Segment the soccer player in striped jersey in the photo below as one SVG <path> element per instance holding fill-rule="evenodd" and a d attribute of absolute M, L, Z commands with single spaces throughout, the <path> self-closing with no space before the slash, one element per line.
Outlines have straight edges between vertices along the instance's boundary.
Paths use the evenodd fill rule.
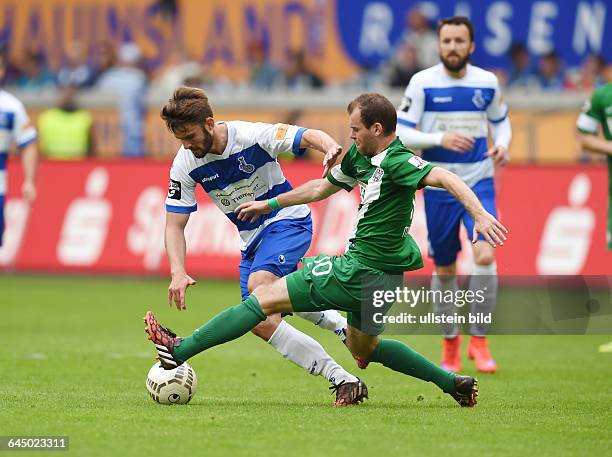
<path fill-rule="evenodd" d="M 503 100 L 497 79 L 493 73 L 469 64 L 470 56 L 475 51 L 473 24 L 466 17 L 453 17 L 440 21 L 437 30 L 441 63 L 413 75 L 398 111 L 397 134 L 407 147 L 422 150 L 423 159 L 455 173 L 470 186 L 490 214 L 496 216 L 494 177 L 495 168 L 505 164 L 509 161 L 508 149 L 511 138 L 511 130 L 507 107 Z M 474 223 L 473 218 L 446 189 L 426 188 L 424 194 L 430 256 L 434 259 L 435 270 L 431 286 L 433 290 L 457 290 L 456 267 L 457 254 L 460 249 L 459 229 L 462 222 L 470 237 Z M 473 246 L 474 267 L 470 281 L 469 289 L 484 291 L 484 302 L 472 304 L 472 312 L 492 314 L 497 297 L 497 269 L 494 249 L 481 237 Z M 485 324 L 473 324 L 470 329 L 471 335 L 468 348 L 468 356 L 474 359 L 478 372 L 496 372 L 496 363 L 490 353 L 485 337 L 487 328 Z M 457 372 L 461 370 L 461 337 L 457 324 L 444 324 L 442 330 L 444 335 L 442 363 L 447 369 Z M 454 304 L 442 302 L 434 303 L 435 312 L 444 315 L 452 315 Z M 489 148 L 487 138 L 489 125 L 494 144 Z"/>
<path fill-rule="evenodd" d="M 333 161 L 342 149 L 331 137 L 322 131 L 281 124 L 252 123 L 239 121 L 215 122 L 207 96 L 202 89 L 183 87 L 175 91 L 173 97 L 162 109 L 161 116 L 170 130 L 182 144 L 173 162 L 166 205 L 167 213 L 165 235 L 165 242 L 172 275 L 168 298 L 179 309 L 185 309 L 185 294 L 187 287 L 196 283 L 186 272 L 185 263 L 186 242 L 184 232 L 190 213 L 197 210 L 194 191 L 197 185 L 201 185 L 219 209 L 226 215 L 239 231 L 242 260 L 239 267 L 241 294 L 244 300 L 256 287 L 268 284 L 296 270 L 298 263 L 310 246 L 312 235 L 312 223 L 310 209 L 305 205 L 277 210 L 254 223 L 240 221 L 234 211 L 242 203 L 257 200 L 266 200 L 293 189 L 285 178 L 277 159 L 278 154 L 291 151 L 297 155 L 302 155 L 307 147 L 326 153 L 325 161 Z M 322 375 L 336 386 L 336 404 L 340 406 L 353 402 L 347 396 L 352 386 L 360 383 L 359 379 L 342 368 L 314 339 L 298 330 L 282 319 L 280 313 L 269 317 L 254 328 L 253 333 L 268 342 L 282 355 L 314 375 Z M 295 313 L 299 316 L 335 333 L 345 341 L 346 319 L 336 311 L 326 311 Z M 173 361 L 160 345 L 159 353 L 163 366 L 172 367 Z"/>
<path fill-rule="evenodd" d="M 203 351 L 239 337 L 273 314 L 283 312 L 309 312 L 334 309 L 347 311 L 347 345 L 355 358 L 368 363 L 379 363 L 395 371 L 433 383 L 456 400 L 463 407 L 473 407 L 477 401 L 477 381 L 474 377 L 457 375 L 436 365 L 398 340 L 378 338 L 383 329 L 381 321 L 367 315 L 375 303 L 367 299 L 377 291 L 392 291 L 401 286 L 404 272 L 421 268 L 423 264 L 419 248 L 410 234 L 416 190 L 427 185 L 445 188 L 461 202 L 474 218 L 473 238 L 481 233 L 492 246 L 503 245 L 507 231 L 504 226 L 485 210 L 471 189 L 454 174 L 440 167 L 436 167 L 412 154 L 396 136 L 397 115 L 394 105 L 381 94 L 362 94 L 351 102 L 347 108 L 353 144 L 339 165 L 334 166 L 324 178 L 310 181 L 295 189 L 266 200 L 252 200 L 241 204 L 235 210 L 239 221 L 254 223 L 262 216 L 275 215 L 277 210 L 324 199 L 343 189 L 350 192 L 359 185 L 362 197 L 354 230 L 344 255 L 331 257 L 324 254 L 303 259 L 302 268 L 268 285 L 257 287 L 241 304 L 228 308 L 186 337 L 179 337 L 163 328 L 150 311 L 145 314 L 145 331 L 157 348 L 161 347 L 176 365 Z M 353 383 L 348 398 L 359 401 L 368 395 L 363 383 Z M 326 162 L 326 168 L 331 167 L 335 160 L 333 151 Z"/>
<path fill-rule="evenodd" d="M 37 132 L 31 123 L 23 105 L 16 97 L 0 88 L 0 245 L 2 247 L 4 227 L 4 211 L 5 197 L 7 190 L 7 160 L 12 144 L 16 144 L 21 153 L 24 173 L 24 180 L 22 186 L 22 196 L 31 204 L 36 198 L 36 190 L 35 179 L 38 161 L 38 153 L 36 145 Z M 6 68 L 5 53 L 0 53 L 0 82 L 3 78 Z"/>

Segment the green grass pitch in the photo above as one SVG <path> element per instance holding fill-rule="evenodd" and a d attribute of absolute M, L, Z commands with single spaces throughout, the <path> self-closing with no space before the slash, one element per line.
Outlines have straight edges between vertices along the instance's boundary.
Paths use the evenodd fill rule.
<path fill-rule="evenodd" d="M 335 336 L 295 317 L 290 322 L 319 340 L 342 365 L 365 379 L 370 389 L 370 400 L 358 407 L 334 408 L 326 380 L 313 377 L 280 357 L 277 352 L 251 334 L 191 359 L 199 379 L 199 391 L 188 406 L 161 406 L 150 401 L 143 382 L 154 358 L 153 348 L 144 335 L 142 317 L 147 309 L 155 310 L 160 321 L 181 334 L 189 333 L 219 310 L 239 300 L 238 285 L 233 282 L 201 282 L 188 291 L 188 310 L 180 312 L 166 305 L 167 280 L 106 279 L 8 276 L 0 276 L 0 435 L 70 435 L 70 455 L 97 456 L 257 456 L 314 456 L 337 455 L 361 456 L 564 455 L 612 455 L 612 354 L 597 353 L 597 347 L 612 337 L 600 336 L 491 336 L 491 345 L 501 371 L 494 375 L 479 375 L 480 401 L 475 409 L 462 409 L 433 385 L 373 365 L 364 372 L 357 369 L 348 353 Z M 434 336 L 399 337 L 431 359 L 438 361 L 440 341 Z M 474 374 L 473 366 L 467 360 L 465 372 Z M 37 455 L 41 453 L 20 453 L 16 455 Z"/>

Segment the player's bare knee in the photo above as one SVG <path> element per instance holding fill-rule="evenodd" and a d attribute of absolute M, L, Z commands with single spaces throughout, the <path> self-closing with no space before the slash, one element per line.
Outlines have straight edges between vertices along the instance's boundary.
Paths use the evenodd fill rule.
<path fill-rule="evenodd" d="M 474 263 L 477 265 L 487 266 L 495 262 L 495 257 L 494 252 L 487 250 L 481 250 L 483 251 L 474 252 Z"/>
<path fill-rule="evenodd" d="M 379 339 L 376 337 L 372 337 L 372 339 L 368 341 L 361 341 L 356 345 L 350 348 L 351 352 L 354 356 L 366 361 L 370 360 L 371 355 L 379 344 Z"/>
<path fill-rule="evenodd" d="M 372 353 L 376 348 L 379 343 L 379 338 L 376 336 L 370 336 L 354 328 L 349 326 L 347 330 L 347 346 L 353 356 L 367 361 Z"/>
<path fill-rule="evenodd" d="M 436 264 L 435 269 L 436 275 L 441 276 L 455 276 L 456 274 L 456 264 L 454 263 L 452 264 L 443 266 L 437 265 Z"/>

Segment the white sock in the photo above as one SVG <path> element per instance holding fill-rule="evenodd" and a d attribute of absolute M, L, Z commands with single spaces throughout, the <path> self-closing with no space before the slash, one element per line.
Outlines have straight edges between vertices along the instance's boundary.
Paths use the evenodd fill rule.
<path fill-rule="evenodd" d="M 333 310 L 325 310 L 327 311 L 313 312 L 299 312 L 293 313 L 297 316 L 309 321 L 322 328 L 333 332 L 347 328 L 347 319 L 337 311 Z"/>
<path fill-rule="evenodd" d="M 471 310 L 472 314 L 478 314 L 482 313 L 483 315 L 492 314 L 496 304 L 497 299 L 498 281 L 496 263 L 495 261 L 489 265 L 479 265 L 475 264 L 469 283 L 469 289 L 483 295 L 484 299 L 482 303 L 472 302 Z M 471 335 L 478 336 L 486 336 L 489 324 L 479 323 L 472 323 L 470 329 Z"/>
<path fill-rule="evenodd" d="M 308 371 L 310 374 L 323 376 L 331 382 L 337 384 L 342 381 L 351 382 L 356 382 L 357 378 L 346 371 L 327 353 L 319 343 L 309 336 L 301 332 L 286 322 L 282 320 L 268 342 L 284 357 Z"/>
<path fill-rule="evenodd" d="M 434 272 L 431 282 L 431 291 L 441 291 L 443 295 L 445 291 L 449 290 L 453 291 L 453 295 L 458 288 L 456 276 L 439 276 Z M 434 299 L 433 302 L 433 311 L 438 316 L 452 316 L 457 310 L 453 302 L 447 302 Z M 444 337 L 449 338 L 455 337 L 459 332 L 459 328 L 457 324 L 451 323 L 445 323 L 440 325 Z M 435 293 L 433 297 L 437 297 Z"/>

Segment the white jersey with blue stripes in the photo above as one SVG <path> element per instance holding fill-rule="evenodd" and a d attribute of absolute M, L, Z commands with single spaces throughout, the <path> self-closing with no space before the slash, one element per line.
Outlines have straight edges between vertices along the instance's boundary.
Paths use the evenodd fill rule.
<path fill-rule="evenodd" d="M 7 190 L 7 179 L 6 168 L 8 156 L 13 142 L 21 149 L 36 140 L 37 134 L 35 128 L 30 123 L 29 118 L 23 105 L 15 96 L 3 90 L 0 90 L 0 196 L 5 195 Z"/>
<path fill-rule="evenodd" d="M 301 219 L 311 215 L 307 205 L 298 205 L 280 209 L 261 217 L 254 223 L 238 220 L 234 211 L 240 204 L 255 200 L 266 200 L 293 189 L 285 178 L 277 159 L 278 154 L 285 152 L 292 152 L 298 156 L 304 153 L 299 147 L 305 128 L 283 124 L 273 124 L 232 121 L 226 123 L 228 140 L 226 148 L 221 155 L 208 154 L 203 158 L 196 158 L 190 150 L 181 147 L 174 160 L 170 173 L 169 191 L 166 201 L 166 210 L 170 212 L 189 213 L 197 210 L 195 195 L 196 184 L 200 184 L 217 206 L 239 230 L 241 251 L 247 249 L 263 230 L 267 226 L 273 222 L 285 219 Z"/>
<path fill-rule="evenodd" d="M 467 65 L 465 77 L 459 79 L 449 76 L 441 63 L 413 75 L 406 89 L 404 97 L 398 111 L 398 124 L 416 128 L 426 133 L 453 132 L 472 137 L 474 141 L 474 148 L 464 153 L 458 153 L 438 146 L 423 150 L 423 159 L 445 168 L 460 176 L 468 185 L 473 186 L 480 180 L 493 176 L 494 170 L 492 160 L 486 156 L 488 132 L 488 122 L 499 123 L 506 119 L 509 110 L 501 94 L 497 78 L 493 73 L 472 65 Z"/>

